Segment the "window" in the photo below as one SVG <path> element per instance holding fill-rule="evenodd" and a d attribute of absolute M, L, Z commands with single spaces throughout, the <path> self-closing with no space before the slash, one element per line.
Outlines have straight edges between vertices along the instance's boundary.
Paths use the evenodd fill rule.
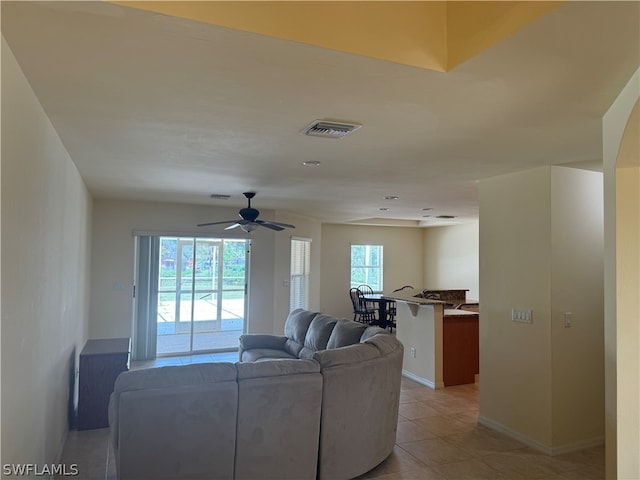
<path fill-rule="evenodd" d="M 291 255 L 290 278 L 290 312 L 298 308 L 308 309 L 309 272 L 310 270 L 310 249 L 311 239 L 293 237 L 291 240 Z"/>
<path fill-rule="evenodd" d="M 383 245 L 351 245 L 351 276 L 350 280 L 351 288 L 359 287 L 359 285 L 366 284 L 370 286 L 374 292 L 383 292 Z"/>

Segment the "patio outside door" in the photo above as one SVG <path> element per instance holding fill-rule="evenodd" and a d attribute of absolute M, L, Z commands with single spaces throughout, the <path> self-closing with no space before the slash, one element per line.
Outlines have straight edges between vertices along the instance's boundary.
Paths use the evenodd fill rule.
<path fill-rule="evenodd" d="M 157 356 L 212 351 L 221 351 L 238 348 L 238 336 L 245 331 L 247 240 L 239 239 L 160 237 L 157 291 Z"/>

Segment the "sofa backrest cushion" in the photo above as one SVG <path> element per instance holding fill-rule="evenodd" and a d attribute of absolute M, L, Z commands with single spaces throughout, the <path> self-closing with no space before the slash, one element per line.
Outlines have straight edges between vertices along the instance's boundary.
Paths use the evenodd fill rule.
<path fill-rule="evenodd" d="M 329 338 L 326 348 L 329 349 L 337 348 L 354 344 L 359 343 L 364 332 L 367 328 L 368 325 L 349 320 L 338 320 Z"/>
<path fill-rule="evenodd" d="M 283 376 L 299 374 L 317 373 L 321 370 L 318 363 L 312 360 L 306 359 L 302 360 L 298 359 L 278 359 L 269 361 L 257 362 L 241 362 L 236 364 L 238 380 L 267 377 Z"/>
<path fill-rule="evenodd" d="M 228 479 L 233 477 L 238 411 L 238 384 L 236 380 L 123 391 L 118 396 L 119 414 L 117 418 L 118 430 L 115 450 L 118 478 L 122 480 L 163 479 Z"/>
<path fill-rule="evenodd" d="M 353 366 L 357 368 L 357 365 L 361 362 L 377 358 L 381 356 L 379 350 L 373 345 L 360 343 L 352 345 L 338 348 L 316 351 L 312 358 L 318 362 L 323 370 L 329 367 L 333 367 L 341 365 Z"/>
<path fill-rule="evenodd" d="M 392 335 L 383 335 L 379 334 L 371 337 L 365 340 L 364 343 L 368 344 L 373 345 L 380 351 L 381 355 L 387 355 L 396 351 L 399 349 L 403 348 L 402 344 Z"/>
<path fill-rule="evenodd" d="M 390 333 L 386 330 L 380 327 L 376 326 L 368 326 L 363 333 L 361 337 L 360 342 L 364 342 L 375 335 L 382 334 L 390 335 Z"/>
<path fill-rule="evenodd" d="M 302 309 L 296 309 L 290 313 L 285 323 L 284 334 L 288 339 L 285 344 L 285 350 L 297 358 L 304 345 L 306 335 L 312 321 L 317 314 L 317 312 L 313 312 Z"/>
<path fill-rule="evenodd" d="M 301 358 L 311 358 L 316 351 L 326 349 L 328 341 L 335 326 L 337 321 L 337 318 L 324 314 L 317 314 L 313 319 L 310 324 L 304 340 L 304 346 L 301 350 L 298 355 Z"/>
<path fill-rule="evenodd" d="M 230 478 L 233 474 L 233 457 L 235 453 L 235 444 L 238 390 L 236 366 L 231 363 L 204 363 L 135 370 L 121 373 L 116 380 L 110 399 L 108 411 L 111 441 L 114 448 L 119 479 L 163 478 Z"/>
<path fill-rule="evenodd" d="M 118 445 L 119 423 L 119 397 L 122 392 L 143 391 L 162 389 L 169 389 L 183 387 L 192 389 L 201 386 L 206 388 L 210 385 L 223 382 L 236 382 L 237 374 L 235 364 L 219 361 L 218 363 L 208 363 L 161 367 L 128 371 L 122 373 L 117 377 L 109 405 L 109 413 L 110 433 L 114 445 Z"/>
<path fill-rule="evenodd" d="M 319 444 L 323 378 L 317 362 L 306 359 L 274 360 L 257 363 L 238 363 L 238 409 L 234 480 L 296 480 L 316 478 Z M 215 477 L 201 477 L 211 479 Z"/>
<path fill-rule="evenodd" d="M 152 388 L 161 388 L 212 383 L 226 381 L 235 381 L 237 376 L 235 364 L 226 362 L 206 363 L 179 366 L 169 366 L 128 371 L 121 374 L 117 377 L 114 388 L 116 395 L 123 391 L 138 390 L 144 390 Z"/>

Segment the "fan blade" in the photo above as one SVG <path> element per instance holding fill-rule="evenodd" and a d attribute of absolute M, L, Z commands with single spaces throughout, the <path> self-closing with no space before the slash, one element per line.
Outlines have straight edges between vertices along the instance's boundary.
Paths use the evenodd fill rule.
<path fill-rule="evenodd" d="M 257 220 L 257 221 L 253 222 L 263 227 L 265 227 L 276 231 L 280 231 L 284 230 L 284 228 L 277 225 L 272 224 L 267 222 Z"/>
<path fill-rule="evenodd" d="M 277 222 L 268 221 L 268 223 L 286 228 L 296 228 L 295 225 L 283 223 Z"/>
<path fill-rule="evenodd" d="M 255 226 L 262 226 L 277 231 L 281 231 L 287 228 L 295 228 L 295 226 L 290 224 L 282 223 L 271 221 L 257 220 L 260 212 L 256 209 L 251 207 L 251 199 L 255 196 L 255 192 L 245 192 L 244 195 L 247 199 L 247 207 L 240 210 L 239 213 L 241 220 L 234 220 L 214 222 L 198 224 L 197 226 L 199 227 L 223 224 L 233 224 L 225 228 L 225 230 L 229 230 L 240 227 L 246 232 L 252 232 Z M 250 227 L 243 227 L 246 225 L 253 225 Z"/>
<path fill-rule="evenodd" d="M 261 225 L 266 226 L 267 224 L 280 227 L 289 228 L 295 228 L 295 226 L 290 224 L 283 223 L 271 221 L 259 220 L 255 220 L 256 223 L 260 223 Z"/>
<path fill-rule="evenodd" d="M 228 221 L 223 221 L 206 223 L 198 224 L 197 226 L 199 227 L 215 225 L 221 224 L 234 223 L 238 221 L 236 220 L 230 220 Z"/>

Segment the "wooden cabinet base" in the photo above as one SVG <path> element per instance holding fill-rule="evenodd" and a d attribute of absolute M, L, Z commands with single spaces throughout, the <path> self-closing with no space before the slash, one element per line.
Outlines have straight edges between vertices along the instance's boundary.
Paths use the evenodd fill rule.
<path fill-rule="evenodd" d="M 449 386 L 473 383 L 475 382 L 475 375 L 479 373 L 479 331 L 478 327 L 479 315 L 468 312 L 461 312 L 457 314 L 445 314 L 443 318 L 443 382 L 445 386 Z"/>

